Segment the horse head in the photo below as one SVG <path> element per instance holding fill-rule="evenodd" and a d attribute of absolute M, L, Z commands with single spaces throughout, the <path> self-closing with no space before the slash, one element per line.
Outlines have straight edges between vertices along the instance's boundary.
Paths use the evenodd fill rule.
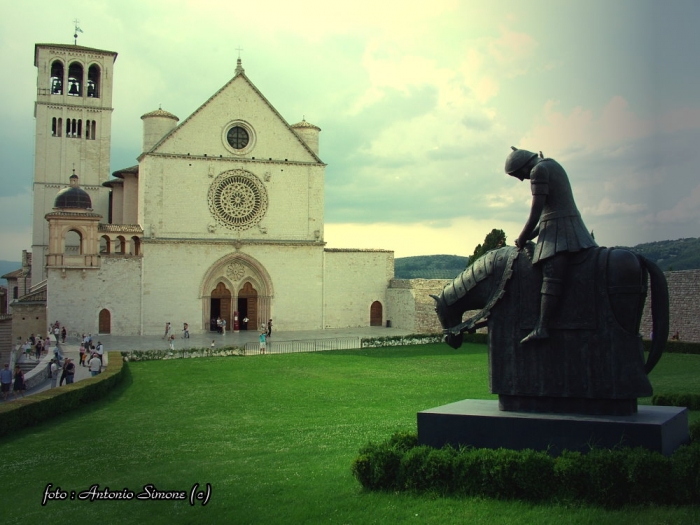
<path fill-rule="evenodd" d="M 449 329 L 461 323 L 461 313 L 458 314 L 456 311 L 450 311 L 441 293 L 439 296 L 434 295 L 430 295 L 435 301 L 435 311 L 443 329 L 444 337 L 444 342 L 456 350 L 462 345 L 463 339 L 462 333 L 453 334 L 447 331 Z"/>

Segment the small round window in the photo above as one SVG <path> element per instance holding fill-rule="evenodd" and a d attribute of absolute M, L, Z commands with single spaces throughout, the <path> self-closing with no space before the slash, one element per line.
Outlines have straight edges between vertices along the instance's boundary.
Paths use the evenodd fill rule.
<path fill-rule="evenodd" d="M 233 126 L 227 133 L 227 140 L 230 146 L 235 149 L 240 150 L 245 148 L 248 146 L 250 138 L 248 132 L 243 127 L 239 126 Z"/>

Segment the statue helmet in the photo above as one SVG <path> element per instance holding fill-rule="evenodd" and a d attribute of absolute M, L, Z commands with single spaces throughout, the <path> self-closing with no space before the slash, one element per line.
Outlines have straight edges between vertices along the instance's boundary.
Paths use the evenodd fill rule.
<path fill-rule="evenodd" d="M 523 149 L 518 149 L 512 146 L 511 145 L 512 152 L 508 156 L 505 163 L 505 172 L 508 174 L 512 174 L 523 167 L 532 159 L 537 157 L 537 154 Z"/>

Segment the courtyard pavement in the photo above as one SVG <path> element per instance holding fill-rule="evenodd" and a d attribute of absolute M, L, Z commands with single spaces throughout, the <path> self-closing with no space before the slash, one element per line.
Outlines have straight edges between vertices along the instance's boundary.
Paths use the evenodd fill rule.
<path fill-rule="evenodd" d="M 310 331 L 275 331 L 274 326 L 270 342 L 305 341 L 313 341 L 340 338 L 371 338 L 410 335 L 412 331 L 394 328 L 372 327 Z M 213 340 L 217 348 L 232 346 L 242 346 L 247 343 L 259 341 L 259 332 L 255 331 L 228 332 L 224 335 L 212 332 L 197 334 L 191 334 L 189 338 L 182 338 L 182 332 L 174 331 L 176 338 L 174 344 L 175 349 L 200 348 L 209 348 Z M 102 343 L 106 352 L 113 351 L 169 350 L 168 342 L 161 336 L 124 336 L 104 335 L 93 336 L 93 344 Z M 72 359 L 76 364 L 74 383 L 92 376 L 87 367 L 79 367 L 79 342 L 70 341 L 62 343 L 61 348 L 64 357 Z M 45 379 L 34 387 L 24 392 L 25 396 L 51 389 L 51 379 Z M 37 366 L 48 367 L 53 354 L 53 344 L 49 356 L 44 356 Z M 13 398 L 11 393 L 7 402 L 12 402 Z M 0 403 L 6 402 L 0 398 Z"/>

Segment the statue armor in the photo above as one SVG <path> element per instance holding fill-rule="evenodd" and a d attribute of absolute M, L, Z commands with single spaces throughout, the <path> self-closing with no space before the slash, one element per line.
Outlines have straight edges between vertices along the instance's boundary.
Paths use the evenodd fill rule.
<path fill-rule="evenodd" d="M 513 151 L 508 156 L 505 165 L 505 171 L 507 174 L 511 174 L 523 167 L 533 158 L 537 157 L 537 154 L 526 150 L 511 147 Z"/>
<path fill-rule="evenodd" d="M 588 231 L 577 208 L 566 172 L 560 164 L 552 159 L 547 158 L 539 161 L 531 170 L 530 177 L 532 195 L 546 195 L 547 199 L 539 221 L 539 232 L 532 260 L 533 264 L 551 257 L 561 252 L 577 252 L 584 249 L 598 246 Z"/>

